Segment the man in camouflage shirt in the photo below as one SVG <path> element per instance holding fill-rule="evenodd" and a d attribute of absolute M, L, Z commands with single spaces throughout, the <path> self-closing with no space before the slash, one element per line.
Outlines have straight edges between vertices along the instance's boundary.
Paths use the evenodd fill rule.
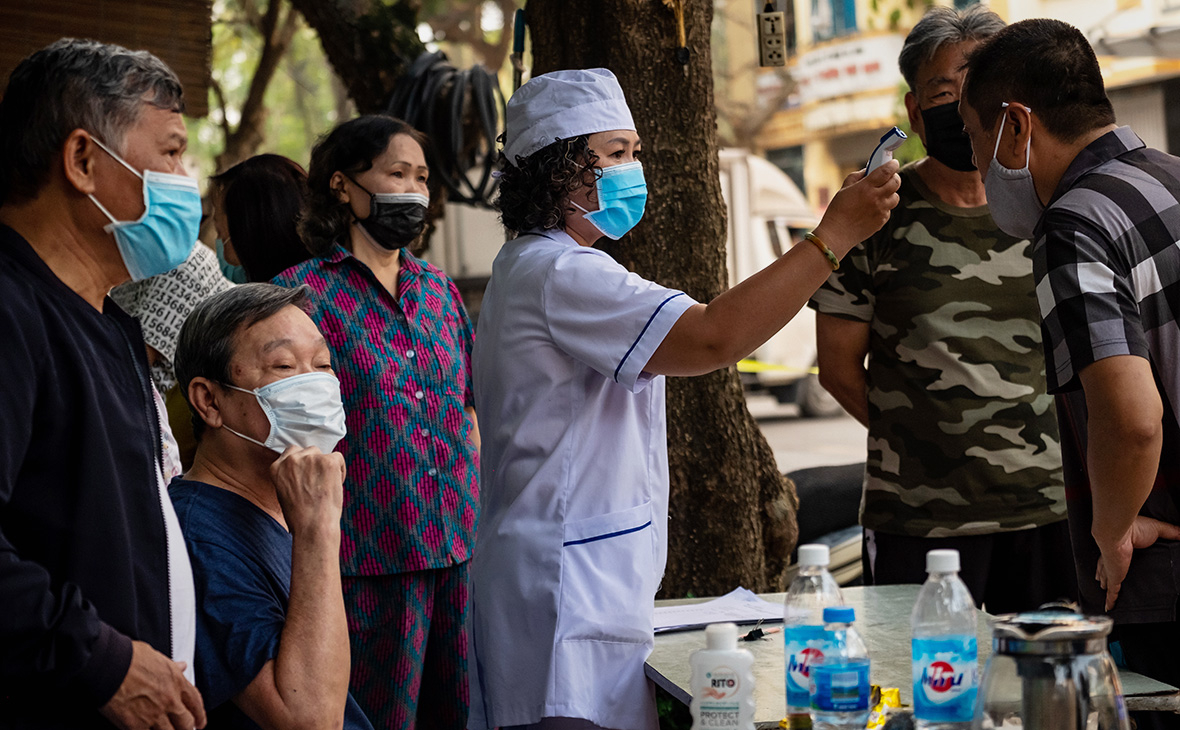
<path fill-rule="evenodd" d="M 1066 518 L 1061 454 L 1052 396 L 1047 394 L 1029 242 L 1003 234 L 992 219 L 957 108 L 966 53 L 1004 27 L 1003 20 L 979 4 L 962 11 L 932 7 L 905 40 L 899 63 L 911 90 L 905 100 L 912 127 L 925 144 L 929 156 L 901 169 L 900 202 L 883 230 L 852 251 L 810 302 L 817 311 L 820 381 L 869 431 L 861 520 L 865 530 L 865 581 L 874 585 L 923 582 L 927 550 L 952 547 L 961 553 L 962 575 L 976 600 L 995 614 L 1030 609 L 1046 601 L 1076 595 Z"/>

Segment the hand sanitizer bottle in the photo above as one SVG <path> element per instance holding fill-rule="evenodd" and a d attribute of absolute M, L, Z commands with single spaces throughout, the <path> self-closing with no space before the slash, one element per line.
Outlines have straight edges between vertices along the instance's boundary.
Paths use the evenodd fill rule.
<path fill-rule="evenodd" d="M 734 623 L 710 624 L 706 629 L 706 648 L 693 653 L 690 660 L 692 670 L 691 701 L 692 730 L 754 730 L 754 697 L 753 656 L 749 651 L 737 648 L 738 629 Z"/>

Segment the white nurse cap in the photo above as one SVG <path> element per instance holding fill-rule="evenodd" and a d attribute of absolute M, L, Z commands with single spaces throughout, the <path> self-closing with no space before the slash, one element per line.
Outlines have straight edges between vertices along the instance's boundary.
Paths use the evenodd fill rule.
<path fill-rule="evenodd" d="M 610 70 L 598 68 L 582 70 L 561 70 L 535 77 L 518 89 L 509 100 L 506 107 L 506 142 L 503 152 L 509 162 L 515 166 L 518 157 L 527 157 L 558 140 L 599 132 L 622 129 L 635 131 L 635 126 L 620 85 Z"/>

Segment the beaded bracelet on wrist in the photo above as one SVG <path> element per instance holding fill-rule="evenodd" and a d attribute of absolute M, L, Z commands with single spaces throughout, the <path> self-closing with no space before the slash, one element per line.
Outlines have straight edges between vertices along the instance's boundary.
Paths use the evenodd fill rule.
<path fill-rule="evenodd" d="M 838 270 L 840 265 L 840 261 L 831 249 L 818 237 L 809 231 L 804 237 L 818 248 L 818 249 L 827 259 L 833 271 Z"/>

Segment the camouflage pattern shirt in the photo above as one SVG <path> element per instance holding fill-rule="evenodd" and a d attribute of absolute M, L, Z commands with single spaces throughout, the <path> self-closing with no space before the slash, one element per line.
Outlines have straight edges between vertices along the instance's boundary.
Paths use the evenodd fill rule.
<path fill-rule="evenodd" d="M 823 314 L 869 323 L 868 388 L 869 433 L 861 521 L 864 527 L 887 533 L 919 537 L 963 536 L 1029 529 L 1066 519 L 1062 459 L 1052 395 L 1048 396 L 1029 241 L 1014 239 L 998 230 L 986 206 L 960 209 L 943 203 L 924 185 L 913 164 L 901 169 L 901 202 L 882 231 L 851 251 L 809 304 Z"/>

